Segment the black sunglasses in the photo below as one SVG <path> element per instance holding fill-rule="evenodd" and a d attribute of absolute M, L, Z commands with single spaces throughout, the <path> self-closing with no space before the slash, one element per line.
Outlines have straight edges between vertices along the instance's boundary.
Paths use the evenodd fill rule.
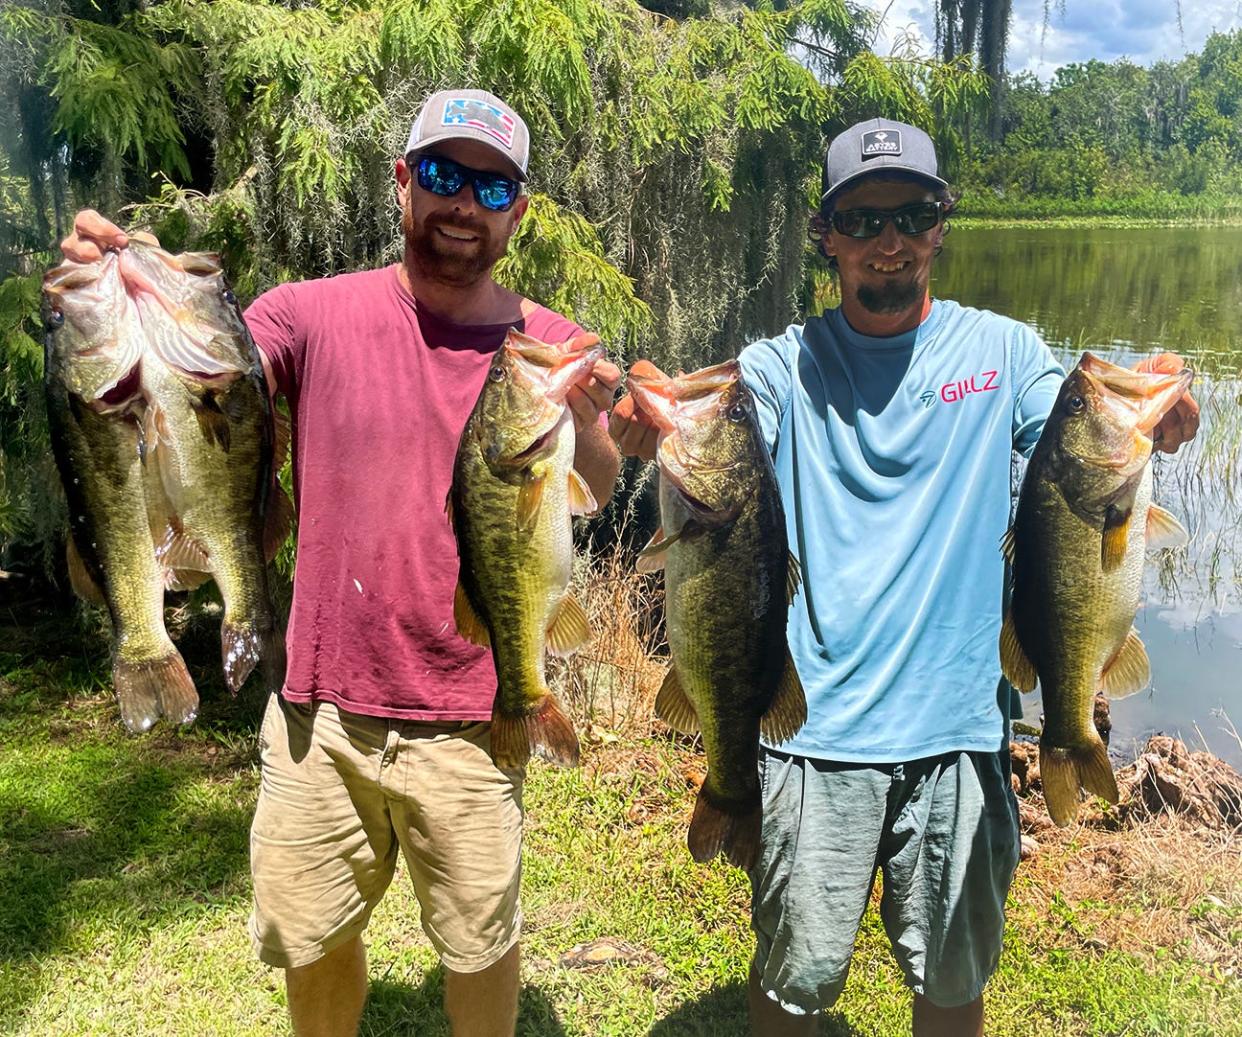
<path fill-rule="evenodd" d="M 858 209 L 835 211 L 832 215 L 832 223 L 837 232 L 853 238 L 865 239 L 879 236 L 890 219 L 898 232 L 908 236 L 916 236 L 927 232 L 940 222 L 944 206 L 943 202 L 922 202 L 892 210 Z"/>
<path fill-rule="evenodd" d="M 476 201 L 483 207 L 491 211 L 504 212 L 511 208 L 520 191 L 520 183 L 502 175 L 476 170 L 446 158 L 429 154 L 419 159 L 417 167 L 417 180 L 420 187 L 441 197 L 451 197 L 460 192 L 467 182 L 471 184 Z"/>

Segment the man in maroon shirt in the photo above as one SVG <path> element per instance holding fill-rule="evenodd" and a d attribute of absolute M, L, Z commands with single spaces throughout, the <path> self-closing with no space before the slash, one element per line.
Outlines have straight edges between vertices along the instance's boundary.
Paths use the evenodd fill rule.
<path fill-rule="evenodd" d="M 519 987 L 521 774 L 496 769 L 488 753 L 488 729 L 496 683 L 491 655 L 457 636 L 452 618 L 457 548 L 443 510 L 458 439 L 494 354 L 511 326 L 548 342 L 564 341 L 581 330 L 574 323 L 500 286 L 490 275 L 526 210 L 527 126 L 505 103 L 480 90 L 448 90 L 426 102 L 394 171 L 405 241 L 404 261 L 382 269 L 280 286 L 259 297 L 245 313 L 273 392 L 285 395 L 293 418 L 293 467 L 299 524 L 285 687 L 269 702 L 260 733 L 262 782 L 250 844 L 255 903 L 249 931 L 261 959 L 286 970 L 290 1014 L 298 1037 L 355 1034 L 368 987 L 362 933 L 403 852 L 420 902 L 423 927 L 446 967 L 445 1007 L 455 1035 L 512 1035 Z M 578 432 L 575 464 L 602 505 L 611 495 L 620 459 L 599 417 L 610 405 L 621 372 L 603 360 L 569 398 Z M 86 262 L 128 243 L 124 232 L 87 209 L 61 247 L 67 257 Z"/>

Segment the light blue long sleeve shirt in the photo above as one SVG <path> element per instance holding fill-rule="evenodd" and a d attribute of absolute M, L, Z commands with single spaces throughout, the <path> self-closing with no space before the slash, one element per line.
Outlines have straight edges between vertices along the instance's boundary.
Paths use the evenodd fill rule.
<path fill-rule="evenodd" d="M 802 565 L 802 582 L 789 614 L 789 646 L 807 696 L 808 722 L 782 751 L 845 762 L 899 762 L 957 750 L 994 751 L 1002 747 L 1010 693 L 1000 681 L 998 646 L 1005 567 L 999 545 L 1009 521 L 1011 453 L 1032 451 L 1065 374 L 1035 331 L 1009 318 L 938 299 L 917 329 L 888 339 L 860 335 L 837 309 L 746 348 L 740 356 L 744 380 L 753 393 L 781 488 L 791 549 Z"/>

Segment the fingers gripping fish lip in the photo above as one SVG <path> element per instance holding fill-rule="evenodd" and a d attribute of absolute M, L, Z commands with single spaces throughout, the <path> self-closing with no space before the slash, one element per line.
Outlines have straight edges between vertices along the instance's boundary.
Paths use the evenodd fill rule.
<path fill-rule="evenodd" d="M 1108 363 L 1089 353 L 1085 353 L 1078 367 L 1097 392 L 1101 401 L 1115 413 L 1119 421 L 1133 424 L 1136 430 L 1145 435 L 1153 431 L 1162 418 L 1182 397 L 1189 388 L 1194 378 L 1194 370 L 1188 366 L 1173 374 L 1140 372 Z"/>

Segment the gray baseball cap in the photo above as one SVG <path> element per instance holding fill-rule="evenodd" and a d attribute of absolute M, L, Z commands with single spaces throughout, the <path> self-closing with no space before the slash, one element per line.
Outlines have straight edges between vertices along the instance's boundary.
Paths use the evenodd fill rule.
<path fill-rule="evenodd" d="M 821 206 L 825 206 L 831 195 L 860 178 L 882 170 L 893 170 L 912 173 L 938 187 L 948 187 L 947 182 L 939 176 L 937 159 L 933 142 L 923 130 L 899 122 L 877 118 L 858 123 L 839 134 L 830 143 L 824 162 L 821 191 Z"/>
<path fill-rule="evenodd" d="M 437 92 L 426 101 L 412 125 L 405 153 L 407 157 L 425 152 L 443 141 L 458 139 L 476 140 L 491 147 L 504 157 L 511 167 L 511 175 L 520 182 L 526 182 L 529 157 L 529 131 L 524 121 L 513 109 L 491 93 L 474 89 L 451 89 Z"/>

